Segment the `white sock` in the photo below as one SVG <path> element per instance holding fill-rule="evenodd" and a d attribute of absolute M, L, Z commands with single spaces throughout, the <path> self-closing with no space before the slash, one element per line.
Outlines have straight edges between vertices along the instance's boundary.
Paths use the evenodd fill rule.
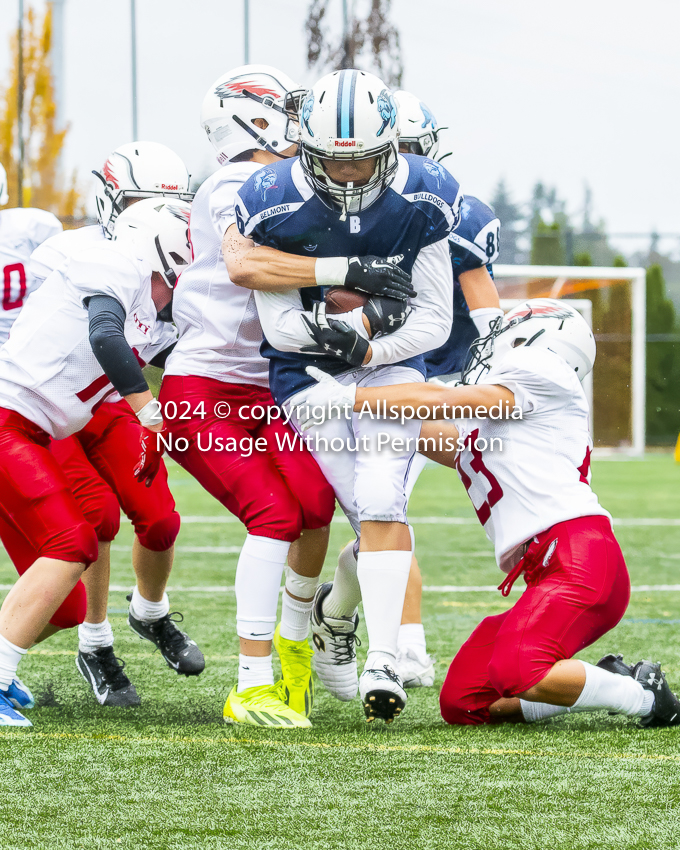
<path fill-rule="evenodd" d="M 84 622 L 78 626 L 79 650 L 84 653 L 93 653 L 99 649 L 113 645 L 114 639 L 112 628 L 107 618 L 102 623 L 94 623 Z"/>
<path fill-rule="evenodd" d="M 296 641 L 302 641 L 307 639 L 309 629 L 310 617 L 313 601 L 303 601 L 292 598 L 285 590 L 283 594 L 280 631 L 281 636 L 286 639 Z"/>
<path fill-rule="evenodd" d="M 579 697 L 569 711 L 574 712 L 604 710 L 612 711 L 629 716 L 644 716 L 650 713 L 653 707 L 654 699 L 653 693 L 644 689 L 640 683 L 628 676 L 618 674 L 607 671 L 586 662 L 581 662 L 585 668 L 586 678 L 584 687 Z"/>
<path fill-rule="evenodd" d="M 169 613 L 169 600 L 166 592 L 160 602 L 153 602 L 145 599 L 140 593 L 137 586 L 135 586 L 130 604 L 130 609 L 134 617 L 139 620 L 146 623 L 153 622 L 165 616 Z"/>
<path fill-rule="evenodd" d="M 28 650 L 15 645 L 5 638 L 0 635 L 0 690 L 7 690 L 15 677 L 20 661 Z"/>
<path fill-rule="evenodd" d="M 545 703 L 527 701 L 520 698 L 521 711 L 527 723 L 535 722 L 558 715 L 564 714 L 569 712 L 569 708 Z"/>
<path fill-rule="evenodd" d="M 255 640 L 272 640 L 274 632 L 282 574 L 290 546 L 289 542 L 248 534 L 239 557 L 236 574 L 235 585 L 237 608 L 237 632 L 240 638 Z"/>
<path fill-rule="evenodd" d="M 326 616 L 334 618 L 351 617 L 355 612 L 362 597 L 362 593 L 357 574 L 357 559 L 355 552 L 356 541 L 353 540 L 345 546 L 339 556 L 331 591 L 323 601 L 323 612 Z"/>
<path fill-rule="evenodd" d="M 274 681 L 272 661 L 272 654 L 265 657 L 246 656 L 239 653 L 239 660 L 237 692 L 240 692 L 248 688 L 265 685 L 273 685 Z"/>
<path fill-rule="evenodd" d="M 369 638 L 369 649 L 366 667 L 381 666 L 385 662 L 383 656 L 390 656 L 392 664 L 396 656 L 398 635 L 412 555 L 411 551 L 359 552 L 357 573 L 361 588 L 365 620 Z"/>
<path fill-rule="evenodd" d="M 398 636 L 397 646 L 399 650 L 404 650 L 408 647 L 416 648 L 420 650 L 424 653 L 426 652 L 426 640 L 423 623 L 400 624 Z"/>

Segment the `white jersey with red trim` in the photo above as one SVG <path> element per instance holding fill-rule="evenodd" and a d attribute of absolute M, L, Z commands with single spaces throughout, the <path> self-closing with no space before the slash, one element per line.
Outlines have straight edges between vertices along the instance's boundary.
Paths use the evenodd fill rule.
<path fill-rule="evenodd" d="M 520 347 L 511 352 L 485 376 L 480 383 L 502 385 L 514 393 L 516 407 L 522 411 L 522 419 L 462 419 L 454 421 L 466 446 L 457 454 L 456 463 L 459 474 L 488 537 L 494 544 L 497 561 L 502 570 L 509 572 L 523 554 L 523 544 L 539 533 L 562 521 L 589 515 L 611 516 L 601 506 L 590 486 L 590 460 L 593 443 L 590 435 L 588 403 L 579 379 L 564 360 L 549 350 Z"/>
<path fill-rule="evenodd" d="M 59 269 L 50 274 L 22 311 L 7 342 L 0 350 L 0 407 L 15 410 L 59 440 L 79 431 L 89 421 L 97 407 L 115 392 L 93 353 L 89 340 L 89 316 L 83 300 L 95 294 L 109 295 L 119 301 L 126 313 L 124 332 L 126 340 L 142 359 L 148 356 L 149 346 L 157 345 L 159 337 L 166 333 L 166 327 L 157 318 L 157 312 L 151 296 L 151 267 L 145 261 L 139 260 L 114 243 L 106 242 L 70 256 Z"/>
<path fill-rule="evenodd" d="M 10 331 L 29 295 L 39 287 L 42 281 L 33 275 L 29 267 L 29 259 L 34 249 L 47 239 L 62 231 L 62 225 L 52 213 L 37 208 L 13 208 L 0 210 L 0 268 L 2 272 L 2 283 L 0 311 L 0 346 L 6 341 Z"/>
<path fill-rule="evenodd" d="M 246 180 L 262 166 L 258 163 L 245 162 L 226 165 L 202 183 L 192 203 L 190 235 L 194 256 L 193 262 L 182 274 L 173 298 L 173 319 L 179 331 L 179 341 L 166 364 L 165 373 L 170 375 L 207 377 L 228 383 L 251 384 L 268 388 L 268 361 L 261 356 L 259 350 L 263 337 L 252 291 L 235 285 L 230 280 L 222 254 L 222 239 L 228 227 L 236 222 L 234 209 L 237 192 Z"/>
<path fill-rule="evenodd" d="M 100 224 L 60 232 L 48 239 L 36 248 L 30 256 L 29 272 L 41 284 L 50 274 L 63 266 L 70 257 L 80 253 L 85 249 L 100 245 L 107 245 L 111 244 Z M 171 323 L 162 323 L 154 335 L 155 342 L 144 346 L 144 356 L 138 351 L 138 358 L 148 363 L 158 354 L 177 342 L 177 330 Z M 115 392 L 105 400 L 112 403 L 120 401 L 120 395 Z"/>

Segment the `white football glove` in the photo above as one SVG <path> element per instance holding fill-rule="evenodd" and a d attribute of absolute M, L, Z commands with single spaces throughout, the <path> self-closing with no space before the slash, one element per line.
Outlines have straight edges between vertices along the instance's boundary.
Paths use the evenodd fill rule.
<path fill-rule="evenodd" d="M 306 371 L 317 383 L 298 394 L 295 399 L 295 407 L 300 429 L 303 433 L 315 425 L 319 425 L 331 418 L 343 418 L 350 419 L 356 399 L 356 382 L 345 386 L 325 372 L 313 366 L 307 366 Z"/>

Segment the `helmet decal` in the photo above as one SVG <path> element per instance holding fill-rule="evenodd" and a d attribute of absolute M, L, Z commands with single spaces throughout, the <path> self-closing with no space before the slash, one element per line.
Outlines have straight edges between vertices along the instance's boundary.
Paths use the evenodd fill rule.
<path fill-rule="evenodd" d="M 420 102 L 420 108 L 423 114 L 424 118 L 421 128 L 424 129 L 430 124 L 433 130 L 436 130 L 437 126 L 436 120 L 434 116 L 425 103 Z"/>
<path fill-rule="evenodd" d="M 119 184 L 118 180 L 115 175 L 112 164 L 110 159 L 107 159 L 102 169 L 106 182 L 110 184 L 117 189 L 119 188 Z"/>
<path fill-rule="evenodd" d="M 438 189 L 444 176 L 443 167 L 434 161 L 425 160 L 423 164 L 423 168 L 436 180 Z"/>
<path fill-rule="evenodd" d="M 533 316 L 549 317 L 559 319 L 571 318 L 573 313 L 561 305 L 544 304 L 530 306 L 522 305 L 510 311 L 507 316 L 509 328 L 529 319 Z"/>
<path fill-rule="evenodd" d="M 189 223 L 190 215 L 190 207 L 179 206 L 171 204 L 167 204 L 166 206 L 169 213 L 170 213 L 175 217 L 184 222 Z"/>
<path fill-rule="evenodd" d="M 337 107 L 337 127 L 336 134 L 338 138 L 354 138 L 355 132 L 354 123 L 356 80 L 359 73 L 355 70 L 344 70 L 340 72 L 340 79 L 338 88 Z"/>
<path fill-rule="evenodd" d="M 214 93 L 220 100 L 235 97 L 243 96 L 245 91 L 250 92 L 258 96 L 263 97 L 268 96 L 278 100 L 282 96 L 281 92 L 258 84 L 250 80 L 238 80 L 232 82 L 224 83 L 216 87 Z"/>
<path fill-rule="evenodd" d="M 309 120 L 313 111 L 315 99 L 313 91 L 310 91 L 303 103 L 301 113 L 301 121 L 303 125 L 309 133 L 312 138 L 314 138 L 314 134 L 309 124 Z"/>
<path fill-rule="evenodd" d="M 256 174 L 254 182 L 254 190 L 261 195 L 263 201 L 266 201 L 266 195 L 269 190 L 278 188 L 276 184 L 276 174 L 272 168 L 265 168 Z"/>
<path fill-rule="evenodd" d="M 380 137 L 388 125 L 392 130 L 395 126 L 397 115 L 397 110 L 396 103 L 392 94 L 388 89 L 383 89 L 377 99 L 377 107 L 383 122 L 381 128 L 377 131 L 376 135 Z"/>

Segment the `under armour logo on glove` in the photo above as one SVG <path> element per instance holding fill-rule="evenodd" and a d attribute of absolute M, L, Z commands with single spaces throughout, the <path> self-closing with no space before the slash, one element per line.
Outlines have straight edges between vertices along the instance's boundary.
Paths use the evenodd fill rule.
<path fill-rule="evenodd" d="M 355 367 L 362 366 L 369 350 L 369 343 L 354 330 L 344 322 L 327 317 L 324 303 L 314 304 L 313 321 L 309 320 L 305 314 L 302 317 L 315 344 L 300 348 L 301 352 L 311 354 L 328 354 L 343 360 Z"/>

